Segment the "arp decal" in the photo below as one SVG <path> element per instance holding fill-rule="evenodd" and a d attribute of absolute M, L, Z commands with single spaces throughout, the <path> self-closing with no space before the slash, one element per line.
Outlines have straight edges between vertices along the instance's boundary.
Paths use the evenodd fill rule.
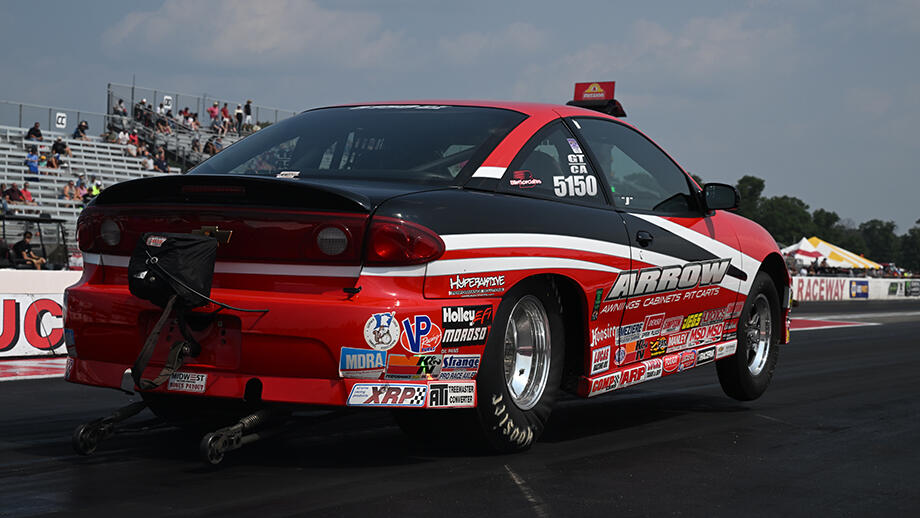
<path fill-rule="evenodd" d="M 379 384 L 357 383 L 352 388 L 347 400 L 347 406 L 407 407 L 425 407 L 428 386 L 419 384 Z"/>
<path fill-rule="evenodd" d="M 662 267 L 652 267 L 628 271 L 619 273 L 605 300 L 611 301 L 629 297 L 655 294 L 678 290 L 686 290 L 694 288 L 720 284 L 725 276 L 730 265 L 730 258 L 695 262 L 689 262 L 683 265 L 674 265 Z"/>
<path fill-rule="evenodd" d="M 642 381 L 646 371 L 646 366 L 643 364 L 639 364 L 623 371 L 622 372 L 622 376 L 618 388 L 621 388 L 636 384 Z"/>
<path fill-rule="evenodd" d="M 451 383 L 433 382 L 429 383 L 428 396 L 428 408 L 471 408 L 475 406 L 476 396 L 476 382 L 457 382 Z"/>
<path fill-rule="evenodd" d="M 615 372 L 592 381 L 589 393 L 589 397 L 595 395 L 611 391 L 617 388 L 621 377 L 622 372 Z"/>
<path fill-rule="evenodd" d="M 393 312 L 371 314 L 364 327 L 364 337 L 367 344 L 375 350 L 384 351 L 391 349 L 399 340 L 400 336 L 400 328 Z"/>
<path fill-rule="evenodd" d="M 591 375 L 608 370 L 610 365 L 611 346 L 606 346 L 592 351 L 592 365 L 590 373 Z"/>
<path fill-rule="evenodd" d="M 427 315 L 416 315 L 411 319 L 407 318 L 402 321 L 403 331 L 400 340 L 401 345 L 407 350 L 415 354 L 421 354 L 430 353 L 436 351 L 441 342 L 442 336 L 441 329 L 435 324 L 431 320 Z"/>
<path fill-rule="evenodd" d="M 391 354 L 387 362 L 386 371 L 386 379 L 416 380 L 433 379 L 437 379 L 442 367 L 442 357 L 439 355 L 422 355 L 409 357 Z"/>
<path fill-rule="evenodd" d="M 387 352 L 382 351 L 342 347 L 340 355 L 339 373 L 341 377 L 346 378 L 375 379 L 379 379 L 382 375 L 386 367 Z"/>
<path fill-rule="evenodd" d="M 442 307 L 442 316 L 443 336 L 441 342 L 443 347 L 455 347 L 475 345 L 485 345 L 489 329 L 492 323 L 493 315 L 493 309 L 491 305 L 480 305 L 476 306 Z"/>

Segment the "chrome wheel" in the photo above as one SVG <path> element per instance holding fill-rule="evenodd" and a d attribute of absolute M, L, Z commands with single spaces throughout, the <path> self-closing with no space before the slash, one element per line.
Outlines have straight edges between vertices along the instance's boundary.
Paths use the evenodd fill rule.
<path fill-rule="evenodd" d="M 516 406 L 522 410 L 528 410 L 534 407 L 541 398 L 546 387 L 550 368 L 550 329 L 549 320 L 544 306 L 536 296 L 526 295 L 519 300 L 512 309 L 504 335 L 504 371 L 506 384 L 510 395 Z"/>
<path fill-rule="evenodd" d="M 762 371 L 767 361 L 771 345 L 772 331 L 772 320 L 770 304 L 766 296 L 762 293 L 757 295 L 751 307 L 750 317 L 745 325 L 745 334 L 747 341 L 747 363 L 750 373 L 755 376 Z"/>

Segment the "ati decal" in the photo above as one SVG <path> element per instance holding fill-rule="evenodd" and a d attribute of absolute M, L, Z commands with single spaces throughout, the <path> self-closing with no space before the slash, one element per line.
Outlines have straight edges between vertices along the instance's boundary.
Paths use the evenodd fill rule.
<path fill-rule="evenodd" d="M 589 396 L 595 395 L 611 391 L 617 388 L 621 377 L 622 372 L 616 372 L 603 377 L 602 377 L 591 382 L 591 387 L 589 392 Z"/>
<path fill-rule="evenodd" d="M 463 277 L 459 276 L 449 279 L 450 287 L 448 294 L 452 296 L 465 296 L 495 294 L 504 292 L 505 279 L 505 275 L 469 277 Z"/>
<path fill-rule="evenodd" d="M 646 370 L 644 381 L 659 378 L 661 377 L 663 369 L 663 361 L 657 358 L 646 361 L 643 365 L 645 366 Z"/>
<path fill-rule="evenodd" d="M 677 370 L 686 370 L 692 368 L 696 365 L 696 354 L 697 354 L 695 350 L 688 350 L 681 353 L 679 369 Z"/>
<path fill-rule="evenodd" d="M 659 336 L 665 317 L 665 313 L 660 313 L 658 314 L 650 315 L 645 318 L 641 337 L 642 339 Z"/>
<path fill-rule="evenodd" d="M 702 317 L 702 312 L 696 313 L 686 316 L 681 327 L 682 330 L 692 329 L 700 325 Z"/>
<path fill-rule="evenodd" d="M 364 331 L 364 337 L 367 344 L 375 350 L 384 351 L 388 350 L 396 344 L 400 336 L 400 329 L 394 313 L 380 313 L 372 314 L 365 324 Z"/>
<path fill-rule="evenodd" d="M 712 346 L 702 349 L 698 350 L 697 357 L 696 365 L 699 366 L 711 362 L 715 360 L 716 352 L 716 346 Z"/>
<path fill-rule="evenodd" d="M 663 365 L 663 373 L 670 373 L 677 372 L 679 369 L 681 357 L 681 353 L 677 353 L 673 354 L 669 354 L 662 359 Z"/>
<path fill-rule="evenodd" d="M 617 330 L 617 334 L 616 345 L 623 345 L 638 340 L 641 334 L 643 327 L 643 323 L 636 323 L 634 324 L 629 324 L 624 326 L 620 326 Z"/>
<path fill-rule="evenodd" d="M 603 289 L 597 289 L 595 293 L 595 299 L 591 317 L 591 321 L 597 320 L 602 301 L 603 301 Z"/>
<path fill-rule="evenodd" d="M 411 407 L 424 407 L 426 401 L 427 385 L 393 384 L 376 384 L 358 383 L 353 386 L 347 401 L 347 406 Z"/>
<path fill-rule="evenodd" d="M 644 364 L 640 364 L 622 371 L 622 376 L 618 388 L 622 388 L 641 382 L 647 369 Z"/>
<path fill-rule="evenodd" d="M 651 267 L 619 273 L 605 300 L 611 301 L 629 297 L 655 294 L 678 290 L 687 290 L 693 288 L 720 284 L 727 272 L 730 264 L 730 259 L 726 258 L 699 262 L 689 262 L 683 265 L 674 265 L 662 267 Z"/>
<path fill-rule="evenodd" d="M 649 357 L 654 357 L 662 355 L 666 353 L 668 349 L 668 339 L 664 337 L 659 337 L 650 341 L 648 349 L 649 353 Z"/>
<path fill-rule="evenodd" d="M 517 170 L 512 172 L 512 176 L 508 184 L 513 187 L 517 187 L 523 189 L 529 189 L 542 184 L 542 180 L 538 178 L 535 178 L 530 170 Z"/>
<path fill-rule="evenodd" d="M 444 370 L 459 370 L 457 369 L 473 370 L 478 369 L 480 364 L 480 356 L 471 354 L 469 355 L 445 355 L 443 359 L 442 368 Z"/>
<path fill-rule="evenodd" d="M 488 332 L 492 323 L 493 311 L 491 304 L 476 306 L 442 307 L 442 321 L 443 329 L 442 346 L 447 347 L 454 347 L 476 345 L 485 345 Z"/>
<path fill-rule="evenodd" d="M 387 352 L 381 351 L 342 347 L 340 357 L 339 375 L 344 378 L 379 379 L 383 373 L 386 366 Z"/>
<path fill-rule="evenodd" d="M 665 319 L 662 325 L 661 332 L 660 330 L 661 335 L 666 335 L 679 331 L 683 320 L 683 316 L 676 316 Z"/>
<path fill-rule="evenodd" d="M 437 325 L 432 323 L 430 318 L 426 315 L 415 315 L 411 320 L 407 318 L 402 321 L 403 331 L 400 342 L 405 349 L 415 354 L 421 354 L 433 352 L 437 349 L 441 342 L 442 334 L 441 330 Z"/>
<path fill-rule="evenodd" d="M 465 383 L 429 383 L 428 408 L 471 408 L 475 406 L 475 382 L 469 382 Z"/>
<path fill-rule="evenodd" d="M 622 347 L 618 347 L 615 353 L 614 360 L 615 364 L 618 365 L 622 364 L 625 361 L 627 353 L 626 348 L 621 346 Z"/>
<path fill-rule="evenodd" d="M 414 380 L 425 379 L 437 379 L 442 367 L 442 357 L 439 355 L 424 355 L 411 357 L 395 355 L 391 355 L 387 361 L 386 374 L 386 379 L 410 379 Z"/>
<path fill-rule="evenodd" d="M 667 350 L 670 352 L 678 351 L 683 349 L 687 347 L 689 342 L 689 331 L 682 332 L 668 336 L 668 343 Z"/>
<path fill-rule="evenodd" d="M 609 327 L 594 329 L 591 330 L 591 348 L 602 345 L 607 341 L 615 338 L 617 331 L 616 327 L 609 326 Z"/>
<path fill-rule="evenodd" d="M 720 359 L 731 355 L 735 353 L 737 348 L 737 343 L 736 339 L 731 341 L 727 342 L 717 345 L 716 350 L 716 359 Z"/>
<path fill-rule="evenodd" d="M 611 350 L 610 346 L 606 346 L 592 351 L 592 365 L 590 373 L 591 375 L 609 370 Z"/>

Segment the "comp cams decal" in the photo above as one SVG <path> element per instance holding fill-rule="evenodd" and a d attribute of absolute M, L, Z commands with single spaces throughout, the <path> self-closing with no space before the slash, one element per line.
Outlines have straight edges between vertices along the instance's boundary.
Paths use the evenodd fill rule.
<path fill-rule="evenodd" d="M 454 347 L 476 345 L 484 345 L 493 319 L 493 309 L 491 305 L 480 305 L 476 306 L 442 307 L 442 319 L 443 335 L 441 343 L 443 347 Z"/>
<path fill-rule="evenodd" d="M 352 388 L 347 401 L 348 406 L 408 407 L 424 407 L 426 401 L 427 385 L 403 384 L 381 384 L 357 383 Z"/>
<path fill-rule="evenodd" d="M 661 267 L 651 267 L 619 273 L 605 300 L 609 302 L 629 297 L 655 294 L 678 290 L 688 290 L 694 288 L 720 284 L 725 276 L 730 265 L 730 259 L 725 258 L 713 260 L 691 262 L 681 265 L 673 265 Z"/>

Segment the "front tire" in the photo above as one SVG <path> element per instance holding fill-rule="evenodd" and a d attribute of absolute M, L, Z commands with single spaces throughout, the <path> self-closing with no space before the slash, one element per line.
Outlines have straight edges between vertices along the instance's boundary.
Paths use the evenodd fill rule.
<path fill-rule="evenodd" d="M 778 348 L 780 332 L 780 306 L 776 288 L 771 279 L 765 272 L 759 272 L 755 278 L 739 319 L 736 353 L 732 356 L 716 361 L 716 365 L 720 384 L 727 395 L 739 401 L 749 401 L 759 398 L 765 391 L 771 382 L 778 357 Z"/>
<path fill-rule="evenodd" d="M 476 410 L 480 431 L 489 447 L 495 451 L 505 453 L 521 451 L 529 449 L 542 433 L 551 412 L 562 378 L 564 358 L 564 331 L 559 294 L 553 284 L 539 279 L 530 279 L 512 288 L 505 296 L 496 313 L 495 322 L 486 346 L 477 378 L 478 404 Z"/>

